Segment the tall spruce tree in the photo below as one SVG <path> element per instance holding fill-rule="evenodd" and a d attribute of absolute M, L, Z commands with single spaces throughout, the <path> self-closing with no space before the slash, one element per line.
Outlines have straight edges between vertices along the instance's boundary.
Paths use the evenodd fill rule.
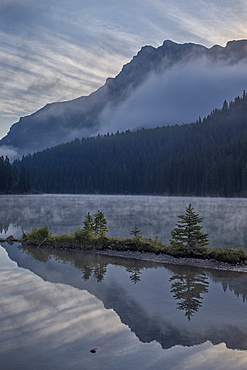
<path fill-rule="evenodd" d="M 12 166 L 7 156 L 4 158 L 2 155 L 0 158 L 0 192 L 8 192 L 12 190 L 13 190 L 14 184 L 14 178 Z"/>
<path fill-rule="evenodd" d="M 199 252 L 205 250 L 205 247 L 208 243 L 208 234 L 200 232 L 203 226 L 197 225 L 202 222 L 202 218 L 200 218 L 198 214 L 195 213 L 190 203 L 186 210 L 186 214 L 178 216 L 179 220 L 176 225 L 173 231 L 171 232 L 172 238 L 170 241 L 171 242 L 171 246 L 180 249 L 184 250 L 186 255 L 190 255 L 196 252 Z"/>
<path fill-rule="evenodd" d="M 103 212 L 99 210 L 98 210 L 96 214 L 94 216 L 94 230 L 95 236 L 100 237 L 104 237 L 106 233 L 108 230 L 107 225 L 107 221 L 105 217 Z"/>
<path fill-rule="evenodd" d="M 23 166 L 20 171 L 19 180 L 17 186 L 18 191 L 22 192 L 26 192 L 30 191 L 31 188 L 30 183 L 30 178 L 29 173 Z"/>
<path fill-rule="evenodd" d="M 93 234 L 94 228 L 94 222 L 93 218 L 90 213 L 91 212 L 88 212 L 86 218 L 85 216 L 85 220 L 83 222 L 83 230 L 84 230 L 86 235 L 89 236 Z"/>

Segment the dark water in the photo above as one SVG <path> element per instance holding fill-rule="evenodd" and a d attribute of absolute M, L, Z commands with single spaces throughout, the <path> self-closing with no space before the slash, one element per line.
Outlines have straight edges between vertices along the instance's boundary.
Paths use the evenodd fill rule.
<path fill-rule="evenodd" d="M 0 251 L 0 290 L 1 294 L 0 309 L 0 370 L 59 369 L 148 369 L 195 370 L 222 369 L 227 370 L 247 368 L 247 274 L 198 269 L 184 266 L 162 265 L 149 262 L 116 258 L 80 252 L 53 251 L 46 249 L 21 249 L 17 243 L 11 245 L 3 242 Z M 181 214 L 191 200 L 196 211 L 206 219 L 207 214 L 212 218 L 221 215 L 221 222 L 209 227 L 209 221 L 205 222 L 205 228 L 217 231 L 218 235 L 227 230 L 226 221 L 232 233 L 244 229 L 244 210 L 247 206 L 245 200 L 193 198 L 128 197 L 76 196 L 46 196 L 22 197 L 3 197 L 0 218 L 3 233 L 20 233 L 22 229 L 28 230 L 33 227 L 48 225 L 55 233 L 71 232 L 79 226 L 87 211 L 94 212 L 101 208 L 106 214 L 112 235 L 126 236 L 132 222 L 150 236 L 153 227 L 160 232 L 159 237 L 165 239 L 168 232 L 160 226 L 167 221 L 171 225 L 177 214 Z M 236 217 L 236 226 L 232 226 L 234 217 L 230 216 L 231 210 Z M 95 347 L 99 349 L 94 354 L 89 351 Z M 239 242 L 244 243 L 243 235 L 238 237 Z"/>

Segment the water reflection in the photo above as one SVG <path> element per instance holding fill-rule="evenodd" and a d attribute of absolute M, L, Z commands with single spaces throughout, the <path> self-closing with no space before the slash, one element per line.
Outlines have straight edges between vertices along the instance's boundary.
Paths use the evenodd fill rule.
<path fill-rule="evenodd" d="M 186 273 L 182 273 L 173 275 L 168 281 L 172 282 L 171 289 L 174 298 L 180 302 L 177 305 L 177 309 L 185 311 L 185 315 L 188 319 L 190 321 L 195 312 L 197 312 L 202 305 L 202 293 L 208 293 L 208 289 L 209 283 L 206 273 L 197 273 L 192 271 L 188 268 Z"/>
<path fill-rule="evenodd" d="M 136 283 L 141 281 L 141 269 L 136 267 L 128 267 L 130 268 L 126 268 L 126 271 L 130 273 L 130 276 L 129 277 L 131 281 L 135 284 L 136 284 Z"/>
<path fill-rule="evenodd" d="M 18 248 L 27 254 L 31 255 L 33 259 L 40 262 L 47 263 L 52 257 L 52 253 L 49 252 L 44 249 L 40 248 L 34 248 L 23 246 L 18 246 Z"/>
<path fill-rule="evenodd" d="M 168 368 L 172 370 L 198 370 L 219 369 L 230 370 L 234 369 L 245 370 L 247 365 L 246 351 L 229 350 L 224 343 L 214 345 L 208 340 L 202 341 L 200 345 L 195 343 L 189 347 L 175 345 L 165 351 L 157 341 L 140 340 L 133 329 L 134 325 L 128 327 L 121 322 L 115 310 L 105 308 L 101 302 L 107 303 L 107 295 L 100 295 L 105 299 L 99 299 L 81 286 L 75 289 L 76 282 L 85 282 L 80 276 L 80 271 L 74 268 L 69 268 L 70 263 L 57 262 L 52 258 L 47 262 L 31 261 L 32 257 L 14 247 L 6 246 L 13 257 L 15 256 L 19 264 L 36 270 L 37 275 L 32 274 L 29 270 L 17 268 L 15 263 L 7 265 L 0 270 L 0 286 L 1 290 L 0 313 L 1 334 L 0 341 L 0 356 L 1 370 L 37 369 L 44 370 L 48 369 L 73 370 L 89 369 L 94 370 L 125 369 L 161 370 Z M 143 340 L 147 331 L 154 331 L 145 339 L 150 339 L 154 333 L 155 316 L 161 315 L 160 306 L 153 317 L 146 306 L 145 319 L 142 326 Z M 152 280 L 153 269 L 143 269 L 143 278 L 140 284 L 135 285 L 128 281 L 137 296 L 137 300 L 141 303 L 141 298 L 136 287 L 141 287 L 146 279 L 145 287 L 147 288 L 147 280 Z M 108 290 L 111 295 L 111 286 L 117 277 L 113 271 L 108 271 L 104 278 L 108 283 Z M 164 332 L 164 342 L 169 342 L 169 325 L 165 326 L 168 330 L 164 331 L 164 326 L 160 320 L 160 333 Z M 164 315 L 168 321 L 172 321 L 169 310 L 165 310 Z M 94 347 L 100 348 L 96 355 L 92 355 L 89 350 Z M 115 301 L 124 291 L 115 289 Z M 133 321 L 139 322 L 138 310 L 133 316 Z M 132 316 L 130 311 L 125 319 L 130 324 Z M 104 290 L 103 282 L 99 282 L 95 285 Z M 118 266 L 117 271 L 124 281 L 124 276 Z M 139 303 L 137 308 L 143 316 L 143 310 Z M 116 303 L 111 296 L 111 304 L 116 308 Z M 125 295 L 122 301 L 130 299 L 130 295 Z M 89 290 L 90 278 L 86 284 Z M 155 299 L 150 304 L 156 306 Z M 162 290 L 166 287 L 162 281 Z M 150 298 L 147 289 L 145 293 Z M 112 273 L 111 280 L 108 273 Z M 38 273 L 44 278 L 39 278 Z M 96 280 L 92 277 L 91 282 Z M 118 283 L 115 288 L 119 287 Z"/>
<path fill-rule="evenodd" d="M 246 274 L 231 273 L 233 278 L 231 287 L 225 283 L 231 280 L 229 273 L 214 271 L 203 271 L 190 267 L 171 265 L 163 267 L 155 263 L 150 262 L 96 255 L 92 253 L 57 251 L 50 252 L 42 249 L 38 253 L 5 245 L 10 257 L 17 262 L 19 266 L 32 271 L 46 281 L 57 284 L 65 284 L 80 290 L 86 290 L 102 301 L 106 309 L 114 309 L 123 324 L 127 325 L 143 343 L 150 343 L 154 341 L 160 343 L 163 349 L 168 349 L 178 345 L 187 346 L 193 346 L 209 341 L 215 345 L 224 342 L 228 348 L 246 350 L 247 346 L 246 329 L 246 304 L 235 293 L 246 296 L 247 290 L 247 278 Z M 177 303 L 181 303 L 182 310 L 178 308 Z M 193 316 L 193 320 L 187 320 Z"/>
<path fill-rule="evenodd" d="M 107 266 L 117 259 L 115 258 L 107 258 L 107 263 L 103 256 L 99 255 L 98 256 L 92 253 L 84 253 L 84 259 L 79 254 L 79 258 L 77 258 L 78 254 L 76 253 L 68 253 L 64 254 L 64 251 L 56 250 L 52 251 L 48 248 L 33 248 L 29 246 L 21 245 L 23 246 L 18 246 L 19 249 L 32 256 L 36 260 L 40 262 L 46 263 L 53 257 L 64 262 L 69 262 L 82 272 L 82 279 L 87 280 L 94 278 L 98 282 L 103 281 L 104 277 L 107 272 Z M 129 260 L 125 267 L 125 271 L 128 272 L 130 281 L 131 281 L 135 284 L 141 281 L 141 276 L 143 267 L 137 266 L 144 262 L 134 260 Z M 122 259 L 119 259 L 120 263 L 122 262 Z"/>

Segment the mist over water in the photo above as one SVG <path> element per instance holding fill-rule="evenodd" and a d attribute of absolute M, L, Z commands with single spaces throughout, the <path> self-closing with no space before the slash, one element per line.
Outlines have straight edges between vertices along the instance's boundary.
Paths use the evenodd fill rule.
<path fill-rule="evenodd" d="M 158 236 L 161 241 L 169 244 L 171 233 L 178 219 L 177 215 L 185 214 L 185 209 L 190 202 L 196 213 L 203 218 L 202 231 L 209 234 L 209 247 L 228 247 L 232 248 L 247 247 L 247 228 L 246 224 L 247 208 L 247 199 L 233 198 L 174 197 L 150 196 L 132 196 L 90 195 L 31 195 L 11 196 L 1 196 L 0 221 L 0 235 L 13 235 L 20 236 L 23 231 L 29 231 L 33 228 L 38 227 L 48 226 L 53 234 L 73 233 L 76 229 L 81 228 L 87 212 L 94 214 L 99 210 L 103 211 L 107 219 L 109 231 L 107 235 L 113 237 L 128 237 L 133 227 L 138 227 L 145 238 Z"/>

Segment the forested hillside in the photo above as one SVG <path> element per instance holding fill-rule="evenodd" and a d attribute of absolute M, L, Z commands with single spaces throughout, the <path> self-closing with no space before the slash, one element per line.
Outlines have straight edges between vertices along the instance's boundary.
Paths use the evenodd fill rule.
<path fill-rule="evenodd" d="M 196 123 L 151 129 L 143 129 L 136 132 L 127 131 L 123 133 L 111 134 L 83 139 L 76 139 L 70 143 L 61 145 L 26 157 L 20 161 L 14 163 L 18 169 L 21 165 L 30 173 L 32 185 L 35 189 L 49 193 L 90 193 L 113 194 L 154 194 L 177 195 L 220 196 L 247 196 L 247 97 L 244 91 L 243 97 L 238 97 L 229 104 L 225 101 L 221 110 L 215 110 L 203 120 L 199 119 Z"/>
<path fill-rule="evenodd" d="M 28 172 L 22 167 L 21 166 L 19 171 L 13 166 L 11 164 L 8 157 L 6 155 L 5 159 L 2 155 L 0 158 L 0 194 L 3 193 L 11 193 L 15 192 L 19 193 L 28 192 L 30 191 L 30 181 Z"/>

